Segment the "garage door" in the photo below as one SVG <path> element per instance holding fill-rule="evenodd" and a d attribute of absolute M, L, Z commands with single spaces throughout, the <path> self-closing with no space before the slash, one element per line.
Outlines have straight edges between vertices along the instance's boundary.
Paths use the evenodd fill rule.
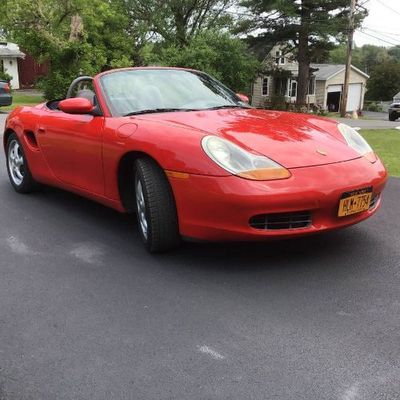
<path fill-rule="evenodd" d="M 346 111 L 350 111 L 351 112 L 360 109 L 361 105 L 362 88 L 362 84 L 350 84 L 349 87 L 348 97 Z"/>
<path fill-rule="evenodd" d="M 342 92 L 342 85 L 329 85 L 328 88 L 328 93 L 335 92 Z"/>

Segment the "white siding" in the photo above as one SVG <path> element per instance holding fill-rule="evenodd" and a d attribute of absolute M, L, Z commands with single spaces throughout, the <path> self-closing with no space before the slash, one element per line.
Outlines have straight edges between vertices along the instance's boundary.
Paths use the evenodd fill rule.
<path fill-rule="evenodd" d="M 326 93 L 325 86 L 326 82 L 324 81 L 316 81 L 316 104 L 324 108 L 326 107 Z"/>
<path fill-rule="evenodd" d="M 4 72 L 8 74 L 12 77 L 11 84 L 12 88 L 15 89 L 19 89 L 20 85 L 19 84 L 19 78 L 18 67 L 17 58 L 4 58 L 3 61 Z"/>

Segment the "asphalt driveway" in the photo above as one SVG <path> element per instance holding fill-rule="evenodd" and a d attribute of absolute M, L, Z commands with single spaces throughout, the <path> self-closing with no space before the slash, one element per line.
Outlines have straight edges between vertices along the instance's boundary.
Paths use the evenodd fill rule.
<path fill-rule="evenodd" d="M 186 244 L 177 252 L 155 256 L 147 254 L 140 243 L 135 223 L 125 216 L 73 195 L 50 188 L 33 195 L 17 195 L 8 184 L 2 152 L 0 158 L 0 400 L 36 400 L 187 399 L 372 400 L 398 400 L 400 396 L 400 179 L 391 179 L 384 197 L 383 207 L 375 217 L 357 226 L 340 232 L 293 241 L 258 244 L 222 245 Z"/>

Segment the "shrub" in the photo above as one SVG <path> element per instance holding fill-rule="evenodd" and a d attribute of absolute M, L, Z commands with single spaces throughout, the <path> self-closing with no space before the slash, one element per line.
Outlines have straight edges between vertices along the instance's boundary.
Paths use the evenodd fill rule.
<path fill-rule="evenodd" d="M 5 80 L 9 82 L 11 81 L 12 78 L 13 77 L 5 72 L 0 72 L 0 80 Z"/>
<path fill-rule="evenodd" d="M 275 110 L 280 111 L 287 111 L 289 106 L 285 99 L 285 97 L 281 95 L 272 95 L 270 98 L 265 101 L 264 107 L 267 109 Z"/>
<path fill-rule="evenodd" d="M 383 110 L 381 105 L 380 105 L 376 102 L 370 101 L 372 102 L 366 102 L 365 107 L 364 107 L 366 111 L 377 112 L 382 112 Z"/>

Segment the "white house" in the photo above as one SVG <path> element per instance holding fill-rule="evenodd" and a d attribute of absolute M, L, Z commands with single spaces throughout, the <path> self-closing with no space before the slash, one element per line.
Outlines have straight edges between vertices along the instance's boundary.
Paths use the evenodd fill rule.
<path fill-rule="evenodd" d="M 275 46 L 266 58 L 264 62 L 267 73 L 260 75 L 253 84 L 252 93 L 252 104 L 257 107 L 262 107 L 275 95 L 283 96 L 287 103 L 292 103 L 296 102 L 297 90 L 298 64 L 291 54 L 283 54 L 280 46 Z M 324 109 L 332 111 L 339 111 L 339 107 L 344 84 L 345 69 L 345 65 L 329 64 L 312 64 L 311 67 L 312 74 L 310 79 L 307 99 L 307 103 L 311 105 L 317 105 Z M 366 84 L 369 76 L 362 71 L 351 65 L 348 101 L 346 111 L 362 110 L 364 103 L 364 99 L 366 88 Z"/>
<path fill-rule="evenodd" d="M 21 52 L 17 44 L 12 43 L 4 41 L 0 41 L 0 71 L 4 72 L 8 74 L 12 77 L 11 81 L 11 85 L 13 89 L 19 89 L 20 87 L 19 79 L 18 62 L 18 58 L 25 58 L 25 53 Z"/>
<path fill-rule="evenodd" d="M 397 103 L 400 103 L 400 92 L 398 93 L 394 96 L 393 101 Z"/>

